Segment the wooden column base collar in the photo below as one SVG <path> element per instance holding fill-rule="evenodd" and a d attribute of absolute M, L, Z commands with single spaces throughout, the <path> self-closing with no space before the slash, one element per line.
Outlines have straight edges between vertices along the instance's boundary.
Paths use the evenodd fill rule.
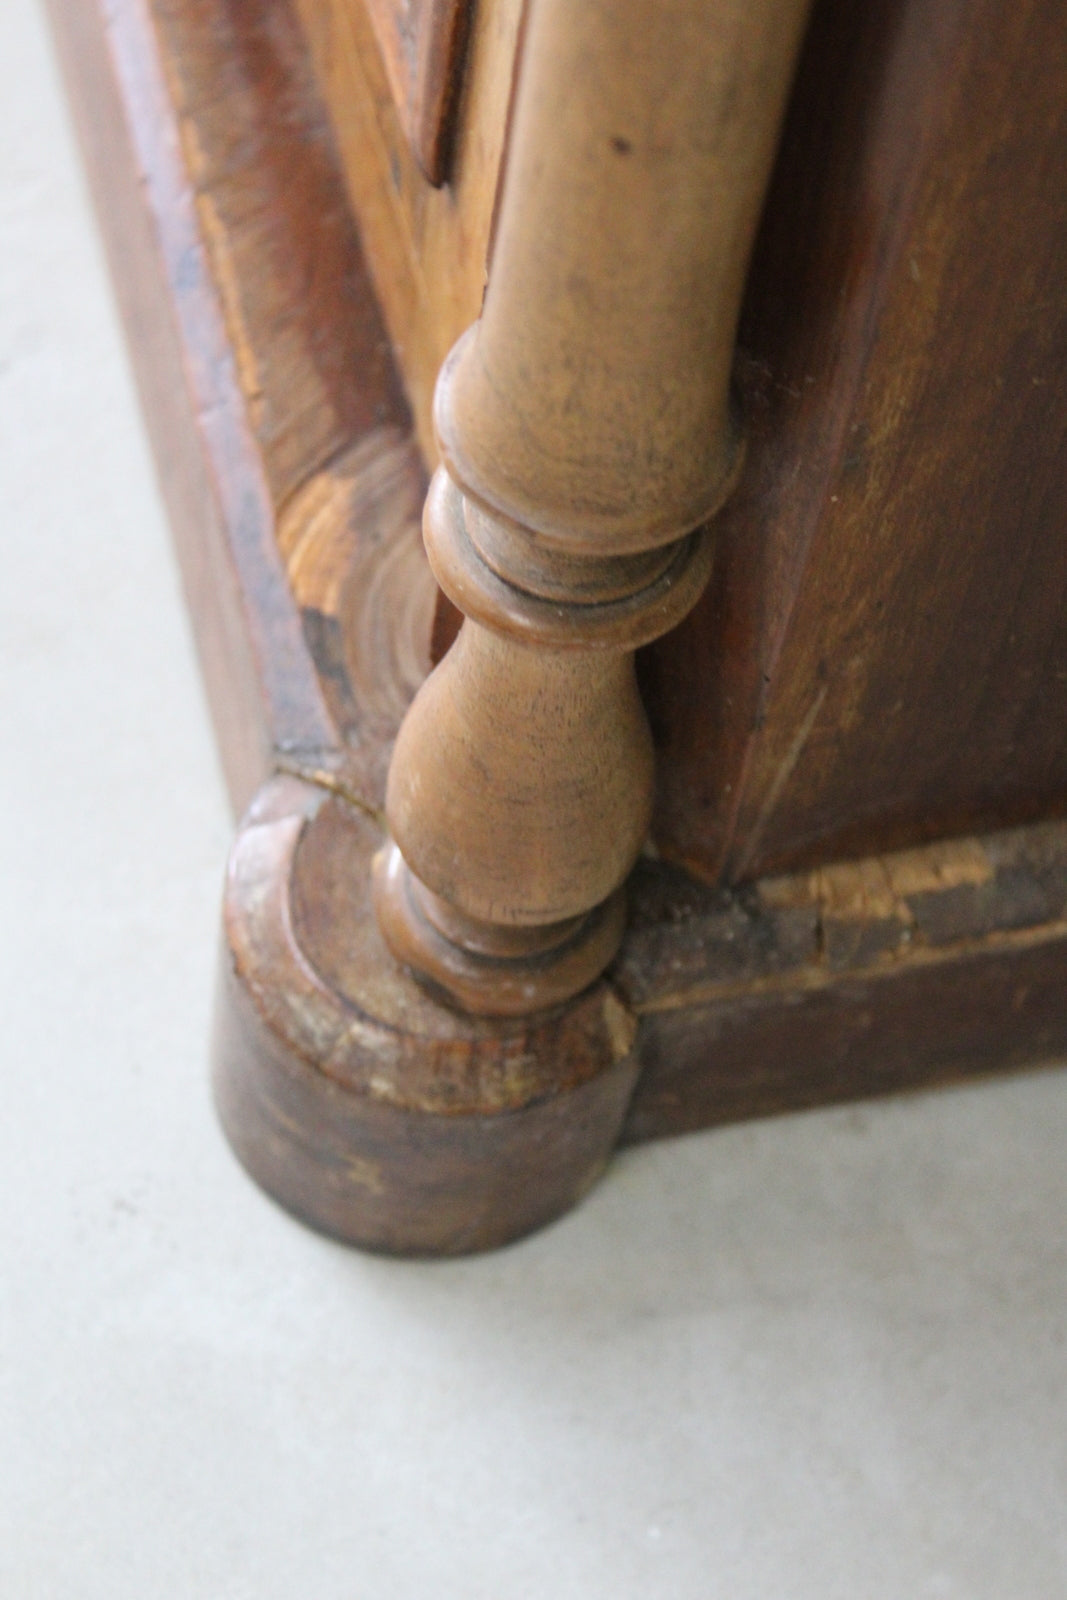
<path fill-rule="evenodd" d="M 425 548 L 437 582 L 467 618 L 501 635 L 544 649 L 633 651 L 676 626 L 697 601 L 711 575 L 714 541 L 707 526 L 685 531 L 654 551 L 617 558 L 578 555 L 552 546 L 503 513 L 479 503 L 443 468 L 437 469 L 428 492 L 423 523 Z"/>
<path fill-rule="evenodd" d="M 620 889 L 586 915 L 541 927 L 510 929 L 465 917 L 434 895 L 412 874 L 395 842 L 374 857 L 373 903 L 384 939 L 395 957 L 443 1000 L 476 1015 L 519 1016 L 569 1000 L 593 983 L 616 955 L 626 928 L 626 896 Z"/>
<path fill-rule="evenodd" d="M 424 519 L 425 544 L 436 580 L 467 618 L 460 640 L 418 695 L 400 731 L 386 801 L 395 840 L 375 865 L 374 905 L 385 940 L 397 958 L 447 1000 L 479 1015 L 511 1016 L 560 1003 L 583 991 L 607 967 L 620 945 L 625 925 L 624 879 L 643 845 L 650 817 L 653 777 L 651 743 L 633 678 L 632 651 L 674 625 L 694 605 L 710 575 L 713 545 L 709 531 L 699 528 L 652 552 L 615 559 L 557 551 L 499 512 L 478 504 L 441 468 L 431 484 Z M 472 806 L 490 794 L 498 803 L 482 813 L 501 835 L 495 841 L 469 823 Z"/>

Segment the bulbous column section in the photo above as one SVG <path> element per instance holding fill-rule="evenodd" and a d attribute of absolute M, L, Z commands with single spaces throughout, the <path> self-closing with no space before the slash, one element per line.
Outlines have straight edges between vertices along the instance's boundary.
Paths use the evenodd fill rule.
<path fill-rule="evenodd" d="M 621 885 L 638 855 L 649 823 L 654 778 L 650 738 L 633 677 L 633 650 L 674 626 L 697 600 L 711 569 L 710 519 L 730 490 L 742 452 L 729 397 L 730 364 L 743 281 L 807 0 L 581 0 L 531 0 L 489 288 L 481 320 L 457 343 L 439 378 L 434 414 L 443 462 L 430 489 L 423 529 L 436 578 L 467 618 L 456 644 L 414 700 L 395 747 L 386 800 L 392 843 L 375 863 L 375 907 L 388 944 L 404 963 L 466 1010 L 517 1014 L 568 999 L 594 979 L 616 951 L 625 921 Z"/>

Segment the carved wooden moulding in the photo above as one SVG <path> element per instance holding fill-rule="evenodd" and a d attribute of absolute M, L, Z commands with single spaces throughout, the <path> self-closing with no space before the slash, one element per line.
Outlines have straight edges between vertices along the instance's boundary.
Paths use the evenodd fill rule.
<path fill-rule="evenodd" d="M 427 180 L 436 187 L 447 179 L 462 71 L 473 0 L 367 0 L 367 7 L 382 54 L 394 99 L 414 154 Z"/>
<path fill-rule="evenodd" d="M 805 6 L 720 4 L 712 30 L 701 6 L 532 0 L 484 312 L 443 368 L 436 404 L 441 463 L 425 501 L 426 564 L 419 533 L 427 481 L 369 282 L 299 27 L 283 0 L 59 4 L 55 10 L 177 540 L 239 827 L 227 874 L 215 1050 L 216 1100 L 231 1143 L 253 1176 L 294 1213 L 338 1237 L 381 1250 L 442 1254 L 495 1246 L 559 1215 L 589 1187 L 618 1143 L 822 1100 L 942 1080 L 1067 1048 L 1067 828 L 1057 821 L 726 887 L 703 884 L 645 849 L 654 787 L 654 747 L 634 678 L 633 649 L 670 628 L 698 599 L 715 555 L 713 513 L 731 491 L 741 451 L 728 380 L 743 283 Z M 437 579 L 465 618 L 457 640 L 429 677 Z"/>

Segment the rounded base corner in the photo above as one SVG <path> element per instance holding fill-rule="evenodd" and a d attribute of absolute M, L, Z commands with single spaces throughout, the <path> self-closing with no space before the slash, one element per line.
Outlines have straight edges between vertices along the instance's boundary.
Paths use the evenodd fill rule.
<path fill-rule="evenodd" d="M 263 1189 L 301 1221 L 347 1244 L 395 1255 L 448 1256 L 494 1249 L 544 1226 L 573 1207 L 600 1175 L 615 1145 L 636 1077 L 633 1020 L 603 982 L 571 1004 L 521 1019 L 467 1018 L 436 1002 L 394 962 L 379 936 L 370 906 L 370 862 L 383 840 L 374 822 L 338 798 L 289 786 L 284 804 L 259 805 L 237 837 L 228 872 L 213 1054 L 214 1094 L 223 1131 L 243 1166 Z"/>

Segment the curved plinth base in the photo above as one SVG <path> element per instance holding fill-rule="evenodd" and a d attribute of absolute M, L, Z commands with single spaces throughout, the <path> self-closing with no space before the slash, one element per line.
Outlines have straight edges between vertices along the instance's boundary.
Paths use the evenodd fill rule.
<path fill-rule="evenodd" d="M 216 1099 L 224 1129 L 242 1163 L 261 1186 L 306 1222 L 349 1243 L 401 1254 L 455 1254 L 499 1246 L 550 1221 L 572 1207 L 602 1170 L 616 1141 L 636 1075 L 633 1019 L 606 984 L 598 984 L 572 1004 L 513 1021 L 468 1018 L 437 1004 L 397 966 L 380 939 L 369 903 L 371 857 L 384 841 L 373 819 L 304 782 L 282 778 L 266 785 L 239 831 L 228 871 L 214 1060 Z"/>

